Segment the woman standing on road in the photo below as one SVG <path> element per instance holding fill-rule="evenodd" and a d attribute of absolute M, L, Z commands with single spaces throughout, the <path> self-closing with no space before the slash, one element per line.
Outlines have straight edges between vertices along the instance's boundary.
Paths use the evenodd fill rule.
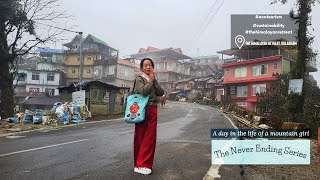
<path fill-rule="evenodd" d="M 143 58 L 140 64 L 140 68 L 142 72 L 141 76 L 136 77 L 135 82 L 135 89 L 136 93 L 141 94 L 145 96 L 149 95 L 149 99 L 148 104 L 146 108 L 145 120 L 141 123 L 135 124 L 134 143 L 134 166 L 135 164 L 134 172 L 147 175 L 152 173 L 152 168 L 154 159 L 156 143 L 157 123 L 158 106 L 157 108 L 158 100 L 158 96 L 162 96 L 164 94 L 164 90 L 161 87 L 158 82 L 155 78 L 154 71 L 154 65 L 153 61 L 149 58 Z"/>

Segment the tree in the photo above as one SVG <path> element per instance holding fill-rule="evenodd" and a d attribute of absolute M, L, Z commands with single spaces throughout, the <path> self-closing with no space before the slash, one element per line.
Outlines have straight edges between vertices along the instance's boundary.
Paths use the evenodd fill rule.
<path fill-rule="evenodd" d="M 285 75 L 281 75 L 278 81 L 272 82 L 270 87 L 266 93 L 258 95 L 259 99 L 257 106 L 261 113 L 269 113 L 271 119 L 275 119 L 275 127 L 280 127 L 283 121 L 293 121 L 307 124 L 311 130 L 311 132 L 315 132 L 317 127 L 320 125 L 320 90 L 315 81 L 310 79 L 307 67 L 308 62 L 315 54 L 310 47 L 313 39 L 308 33 L 308 28 L 311 24 L 309 15 L 312 6 L 315 2 L 315 0 L 297 0 L 297 4 L 299 8 L 296 16 L 292 10 L 290 13 L 291 18 L 295 19 L 299 25 L 298 30 L 298 56 L 297 61 L 293 67 L 292 67 L 288 77 Z M 303 79 L 303 88 L 302 95 L 292 94 L 288 94 L 289 79 Z M 284 4 L 288 0 L 275 0 L 273 3 L 280 1 Z M 312 134 L 315 136 L 315 133 Z"/>
<path fill-rule="evenodd" d="M 308 26 L 312 25 L 311 23 L 311 19 L 310 15 L 309 15 L 316 0 L 297 0 L 298 11 L 297 15 L 292 9 L 289 14 L 291 18 L 295 20 L 298 25 L 297 39 L 298 41 L 298 55 L 297 60 L 295 64 L 291 69 L 290 74 L 290 79 L 303 79 L 305 83 L 309 74 L 307 70 L 307 66 L 309 61 L 315 56 L 315 54 L 310 47 L 310 45 L 313 41 L 314 37 L 310 36 L 308 32 Z M 291 113 L 302 114 L 304 105 L 306 87 L 304 83 L 301 95 L 294 94 L 289 96 L 287 103 L 296 106 L 291 109 L 295 111 Z M 287 0 L 275 0 L 271 3 L 273 4 L 277 2 L 282 2 L 283 4 L 287 3 Z"/>
<path fill-rule="evenodd" d="M 305 80 L 306 91 L 304 107 L 304 111 L 303 114 L 293 114 L 292 112 L 296 108 L 295 104 L 292 104 L 293 101 L 288 101 L 289 98 L 297 98 L 289 95 L 288 92 L 289 78 L 285 75 L 281 75 L 283 76 L 279 76 L 279 80 L 272 82 L 270 88 L 269 87 L 265 93 L 258 94 L 259 98 L 257 104 L 257 108 L 260 114 L 267 115 L 270 121 L 270 125 L 276 128 L 280 128 L 284 121 L 292 121 L 307 124 L 311 130 L 311 132 L 316 132 L 318 127 L 320 127 L 320 89 L 317 85 L 316 81 L 309 77 Z M 316 133 L 311 133 L 315 137 Z"/>
<path fill-rule="evenodd" d="M 13 95 L 14 97 L 13 82 L 17 68 L 15 60 L 20 56 L 27 54 L 35 47 L 46 42 L 54 42 L 58 41 L 57 37 L 63 33 L 66 29 L 64 23 L 64 28 L 57 28 L 57 26 L 61 26 L 61 20 L 68 18 L 65 12 L 59 10 L 59 0 L 0 0 L 0 115 L 5 118 L 13 115 L 14 111 L 14 102 Z"/>

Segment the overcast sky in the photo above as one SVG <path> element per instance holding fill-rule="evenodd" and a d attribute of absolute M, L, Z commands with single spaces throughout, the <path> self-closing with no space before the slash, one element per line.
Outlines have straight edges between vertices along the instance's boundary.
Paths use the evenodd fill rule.
<path fill-rule="evenodd" d="M 294 5 L 295 0 L 287 0 L 290 2 L 284 5 L 280 3 L 270 6 L 271 0 L 111 0 L 61 0 L 64 9 L 70 14 L 74 16 L 71 23 L 78 26 L 75 30 L 84 31 L 84 35 L 91 34 L 103 40 L 111 46 L 119 50 L 121 55 L 129 55 L 138 52 L 139 48 L 150 46 L 160 48 L 177 47 L 182 48 L 182 52 L 192 57 L 199 55 L 214 55 L 218 50 L 230 49 L 230 40 L 231 14 L 288 14 L 290 10 Z M 316 4 L 312 11 L 312 20 L 314 31 L 310 31 L 315 36 L 314 49 L 320 51 L 320 4 Z M 320 71 L 314 75 L 320 85 Z M 214 3 L 216 4 L 207 18 L 208 13 Z M 75 35 L 71 33 L 68 38 L 72 38 Z M 62 48 L 57 43 L 56 48 Z"/>

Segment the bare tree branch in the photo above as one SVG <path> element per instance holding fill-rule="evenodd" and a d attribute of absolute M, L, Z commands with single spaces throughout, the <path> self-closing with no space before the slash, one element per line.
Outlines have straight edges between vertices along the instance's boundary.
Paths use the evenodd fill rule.
<path fill-rule="evenodd" d="M 26 54 L 33 48 L 42 43 L 50 41 L 56 40 L 56 36 L 60 35 L 68 29 L 66 28 L 55 28 L 57 30 L 52 32 L 53 24 L 58 24 L 59 20 L 64 19 L 70 18 L 71 17 L 66 15 L 66 11 L 57 11 L 56 7 L 59 7 L 58 0 L 22 0 L 22 14 L 28 17 L 27 21 L 24 21 L 15 26 L 9 22 L 7 24 L 7 29 L 6 34 L 8 35 L 14 32 L 15 36 L 12 38 L 13 40 L 9 47 L 11 51 L 11 55 L 14 57 Z M 43 38 L 36 34 L 35 29 L 39 23 L 38 29 L 47 29 L 47 33 Z M 18 42 L 21 42 L 23 37 L 25 39 L 26 36 L 23 35 L 27 33 L 35 38 L 33 38 L 26 40 L 17 49 Z M 45 28 L 39 28 L 43 26 Z"/>

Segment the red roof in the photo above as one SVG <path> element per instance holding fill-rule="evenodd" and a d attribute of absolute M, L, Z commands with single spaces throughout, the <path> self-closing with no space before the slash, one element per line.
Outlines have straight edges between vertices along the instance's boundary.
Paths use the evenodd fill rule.
<path fill-rule="evenodd" d="M 147 49 L 143 48 L 140 48 L 138 52 L 138 54 L 148 53 L 153 52 L 159 51 L 166 50 L 170 49 L 174 51 L 182 54 L 182 52 L 181 48 L 167 48 L 161 49 L 149 46 L 148 45 Z"/>
<path fill-rule="evenodd" d="M 147 51 L 148 52 L 152 52 L 162 50 L 154 47 L 148 46 Z"/>
<path fill-rule="evenodd" d="M 241 80 L 237 80 L 224 82 L 221 84 L 231 84 L 244 83 L 257 82 L 270 81 L 274 81 L 279 79 L 275 77 L 267 77 L 265 78 L 254 78 Z"/>
<path fill-rule="evenodd" d="M 222 64 L 222 67 L 227 67 L 236 66 L 250 64 L 257 63 L 261 62 L 270 61 L 278 60 L 282 58 L 282 56 L 273 56 L 269 57 L 266 57 L 253 59 L 237 62 L 232 63 Z"/>
<path fill-rule="evenodd" d="M 174 48 L 173 50 L 177 52 L 182 53 L 182 52 L 181 48 Z"/>
<path fill-rule="evenodd" d="M 137 52 L 140 53 L 146 53 L 147 51 L 147 49 L 143 48 L 139 48 L 141 49 Z"/>

